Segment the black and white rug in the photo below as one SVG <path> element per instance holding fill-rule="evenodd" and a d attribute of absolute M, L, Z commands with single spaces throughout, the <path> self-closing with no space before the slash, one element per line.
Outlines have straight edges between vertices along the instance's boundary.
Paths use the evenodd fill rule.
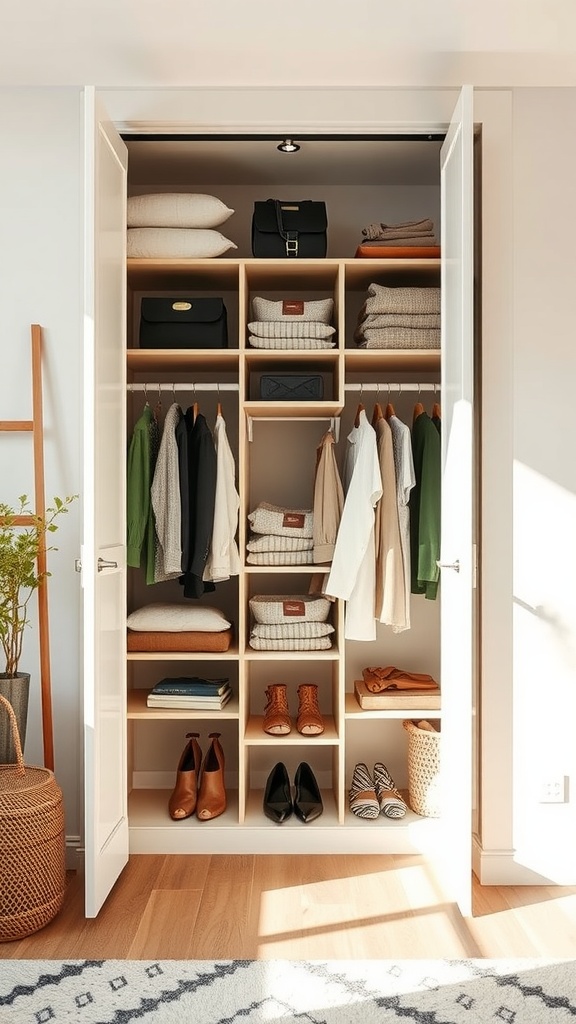
<path fill-rule="evenodd" d="M 483 960 L 428 960 L 289 961 L 285 960 L 231 961 L 43 961 L 11 960 L 0 962 L 0 1022 L 8 1024 L 216 1024 L 380 1024 L 393 1024 L 563 1024 L 576 1019 L 576 960 L 561 959 Z"/>

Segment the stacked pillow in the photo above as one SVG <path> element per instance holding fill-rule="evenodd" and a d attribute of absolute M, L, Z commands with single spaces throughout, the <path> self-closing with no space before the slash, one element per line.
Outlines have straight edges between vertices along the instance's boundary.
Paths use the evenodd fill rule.
<path fill-rule="evenodd" d="M 127 206 L 127 256 L 135 258 L 207 258 L 216 257 L 237 246 L 214 228 L 224 223 L 234 212 L 215 196 L 191 193 L 161 193 L 128 197 Z"/>
<path fill-rule="evenodd" d="M 255 296 L 252 303 L 254 320 L 248 323 L 249 335 L 248 341 L 252 347 L 270 349 L 332 349 L 335 344 L 335 328 L 331 326 L 334 309 L 333 299 L 329 298 L 320 300 L 306 301 L 298 299 L 287 299 L 275 301 Z"/>
<path fill-rule="evenodd" d="M 313 510 L 288 509 L 262 501 L 248 516 L 251 531 L 247 544 L 247 563 L 258 565 L 294 565 L 309 564 L 313 562 Z"/>
<path fill-rule="evenodd" d="M 150 604 L 135 610 L 129 614 L 127 619 L 128 635 L 128 651 L 198 651 L 219 652 L 228 650 L 232 641 L 233 631 L 232 623 L 221 610 L 207 606 L 160 602 Z"/>
<path fill-rule="evenodd" d="M 250 647 L 257 650 L 294 650 L 299 651 L 326 650 L 332 648 L 332 635 L 335 631 L 333 626 L 327 621 L 331 604 L 329 600 L 321 595 L 297 594 L 295 595 L 257 595 L 250 599 L 249 604 L 253 619 L 249 642 Z"/>

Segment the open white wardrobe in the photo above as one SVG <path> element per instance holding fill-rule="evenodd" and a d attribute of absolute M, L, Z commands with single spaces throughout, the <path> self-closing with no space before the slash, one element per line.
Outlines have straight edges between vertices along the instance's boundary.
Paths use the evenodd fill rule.
<path fill-rule="evenodd" d="M 474 402 L 480 319 L 473 306 L 480 266 L 474 260 L 482 134 L 475 131 L 471 88 L 464 88 L 451 115 L 362 124 L 353 117 L 295 134 L 301 152 L 277 154 L 285 125 L 223 126 L 223 117 L 210 128 L 113 123 L 94 90 L 86 89 L 85 480 L 85 515 L 82 563 L 84 610 L 86 914 L 95 917 L 131 853 L 303 853 L 424 852 L 442 864 L 461 908 L 467 913 L 470 900 L 475 794 L 477 464 L 479 421 Z M 337 464 L 344 478 L 348 439 L 362 408 L 369 423 L 392 414 L 412 430 L 416 405 L 440 416 L 441 528 L 439 586 L 434 598 L 409 593 L 409 627 L 398 631 L 382 621 L 370 623 L 374 639 L 360 639 L 347 625 L 347 600 L 335 598 L 327 614 L 330 642 L 307 649 L 278 649 L 252 643 L 254 598 L 301 598 L 331 565 L 296 559 L 288 564 L 249 556 L 256 550 L 249 516 L 266 504 L 300 512 L 313 508 L 317 448 L 330 430 Z M 196 607 L 217 610 L 233 625 L 230 644 L 211 650 L 165 650 L 127 645 L 127 615 L 154 602 L 190 603 L 177 579 L 148 584 L 145 570 L 126 564 L 126 457 L 136 423 L 147 405 L 163 423 L 171 405 L 201 412 L 210 430 L 223 417 L 233 459 L 238 502 L 238 569 L 194 600 Z M 215 258 L 126 258 L 127 197 L 156 192 L 194 192 L 219 197 L 235 214 L 218 229 L 237 246 Z M 356 764 L 384 762 L 402 794 L 408 787 L 407 731 L 402 721 L 432 718 L 441 725 L 440 817 L 421 816 L 409 807 L 404 817 L 366 819 L 350 811 L 349 792 Z M 437 347 L 365 347 L 358 343 L 358 318 L 372 286 L 440 289 L 441 344 Z M 328 206 L 328 251 L 324 259 L 255 259 L 250 252 L 250 222 L 255 199 L 321 200 Z M 145 297 L 222 298 L 227 310 L 228 346 L 215 349 L 140 348 L 140 304 Z M 225 754 L 226 811 L 212 820 L 171 820 L 166 808 L 188 732 L 198 733 L 203 752 L 216 731 Z M 270 302 L 332 300 L 331 346 L 288 350 L 254 346 L 249 342 L 255 297 Z M 355 683 L 369 667 L 391 666 L 432 676 L 441 685 L 440 707 L 364 709 L 355 697 Z M 300 762 L 310 764 L 322 794 L 323 814 L 308 825 L 293 817 L 279 827 L 264 815 L 262 804 L 266 779 L 276 762 L 284 762 L 292 779 Z M 433 220 L 441 256 L 364 258 L 355 256 L 365 225 L 425 219 Z M 219 711 L 148 707 L 147 694 L 161 678 L 182 676 L 227 677 L 232 698 Z M 320 394 L 297 402 L 262 397 L 262 377 L 301 373 L 321 380 Z M 270 735 L 262 729 L 267 687 L 285 684 L 293 726 L 288 735 Z M 325 728 L 321 735 L 303 735 L 295 727 L 299 685 L 315 685 Z"/>

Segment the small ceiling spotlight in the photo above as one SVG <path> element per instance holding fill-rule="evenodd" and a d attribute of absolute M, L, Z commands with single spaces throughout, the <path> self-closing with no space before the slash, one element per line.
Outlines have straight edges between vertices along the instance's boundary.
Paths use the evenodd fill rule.
<path fill-rule="evenodd" d="M 277 148 L 280 152 L 291 153 L 296 152 L 301 148 L 292 139 L 286 138 Z"/>

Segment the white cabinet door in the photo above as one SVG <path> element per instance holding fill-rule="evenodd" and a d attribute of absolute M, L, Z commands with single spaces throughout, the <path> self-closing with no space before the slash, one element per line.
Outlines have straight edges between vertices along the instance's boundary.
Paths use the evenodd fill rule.
<path fill-rule="evenodd" d="M 442 255 L 442 452 L 441 625 L 442 743 L 441 761 L 443 804 L 443 867 L 453 895 L 465 915 L 471 912 L 472 778 L 472 685 L 474 666 L 474 541 L 473 280 L 473 91 L 469 86 L 463 88 L 441 151 Z"/>
<path fill-rule="evenodd" d="M 85 849 L 86 917 L 95 917 L 128 859 L 125 607 L 126 576 L 124 522 L 125 494 L 125 342 L 126 320 L 125 249 L 127 149 L 99 106 L 93 88 L 85 92 L 85 237 L 84 328 L 84 469 L 82 570 L 83 592 L 84 662 Z"/>

